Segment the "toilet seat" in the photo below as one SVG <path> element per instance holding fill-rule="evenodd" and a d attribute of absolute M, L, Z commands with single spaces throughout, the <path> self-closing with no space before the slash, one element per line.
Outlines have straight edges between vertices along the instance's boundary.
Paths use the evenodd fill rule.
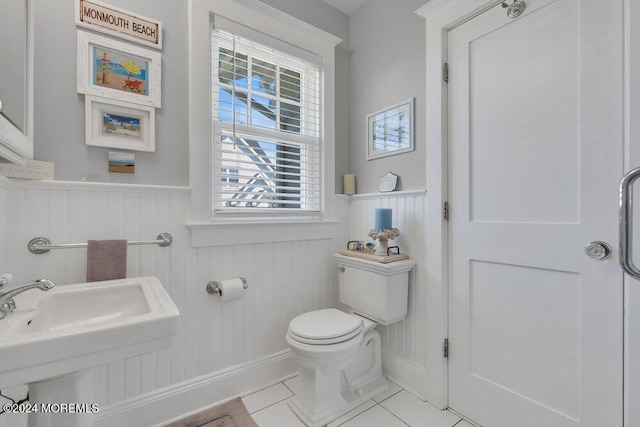
<path fill-rule="evenodd" d="M 354 316 L 335 309 L 323 309 L 304 313 L 296 317 L 290 322 L 288 332 L 290 337 L 294 340 L 305 344 L 318 345 L 326 345 L 342 343 L 355 337 L 361 333 L 364 328 L 364 322 L 360 317 Z"/>

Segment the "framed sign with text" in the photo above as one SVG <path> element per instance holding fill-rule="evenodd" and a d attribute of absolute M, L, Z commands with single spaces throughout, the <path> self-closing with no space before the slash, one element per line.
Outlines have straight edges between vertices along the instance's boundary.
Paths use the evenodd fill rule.
<path fill-rule="evenodd" d="M 94 0 L 75 0 L 75 17 L 76 25 L 93 30 L 122 38 L 159 49 L 162 49 L 162 23 Z"/>

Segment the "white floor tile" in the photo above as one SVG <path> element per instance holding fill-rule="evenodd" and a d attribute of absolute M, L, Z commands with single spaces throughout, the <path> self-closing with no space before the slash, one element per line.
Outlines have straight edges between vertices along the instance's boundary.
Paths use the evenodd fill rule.
<path fill-rule="evenodd" d="M 394 395 L 402 390 L 402 388 L 398 385 L 388 380 L 389 386 L 389 388 L 372 399 L 376 402 L 379 403 Z"/>
<path fill-rule="evenodd" d="M 327 427 L 336 427 L 341 425 L 347 421 L 355 417 L 365 411 L 376 405 L 377 404 L 373 400 L 369 399 L 346 414 L 332 422 L 327 425 Z"/>
<path fill-rule="evenodd" d="M 275 385 L 241 398 L 248 411 L 251 415 L 255 412 L 291 397 L 293 395 L 289 389 L 282 383 L 279 383 Z"/>
<path fill-rule="evenodd" d="M 412 427 L 422 427 L 426 426 L 433 427 L 451 427 L 461 420 L 459 417 L 450 412 L 440 410 L 428 403 L 424 402 L 406 391 L 404 390 L 379 404 L 394 414 Z"/>
<path fill-rule="evenodd" d="M 298 376 L 296 376 L 284 381 L 285 386 L 286 385 L 295 395 L 298 382 Z"/>
<path fill-rule="evenodd" d="M 286 401 L 282 401 L 282 402 L 275 404 L 252 414 L 252 417 L 259 427 L 306 427 L 290 409 Z"/>
<path fill-rule="evenodd" d="M 341 427 L 407 427 L 406 424 L 380 406 L 376 405 L 361 414 L 341 425 Z"/>
<path fill-rule="evenodd" d="M 449 411 L 442 411 L 416 397 L 390 381 L 390 388 L 366 402 L 324 427 L 477 427 Z M 298 376 L 241 398 L 258 427 L 306 427 L 289 408 L 287 400 L 296 392 Z"/>

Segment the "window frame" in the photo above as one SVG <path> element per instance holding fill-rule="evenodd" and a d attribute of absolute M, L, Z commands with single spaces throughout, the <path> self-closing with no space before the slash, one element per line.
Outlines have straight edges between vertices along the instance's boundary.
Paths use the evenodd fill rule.
<path fill-rule="evenodd" d="M 254 110 L 247 105 L 246 123 L 219 120 L 219 112 L 227 109 L 219 109 L 215 101 L 216 89 L 222 88 L 233 90 L 233 85 L 216 81 L 215 66 L 212 65 L 212 117 L 213 135 L 212 142 L 214 146 L 212 163 L 214 177 L 226 167 L 223 161 L 224 147 L 215 147 L 220 144 L 224 134 L 238 133 L 242 135 L 298 148 L 300 158 L 292 168 L 299 167 L 307 172 L 296 181 L 299 185 L 298 207 L 287 207 L 261 208 L 222 206 L 224 187 L 214 181 L 212 188 L 213 215 L 220 217 L 259 217 L 270 216 L 318 218 L 321 210 L 322 174 L 320 157 L 323 147 L 323 142 L 320 132 L 321 106 L 321 97 L 312 109 L 308 109 L 308 99 L 320 97 L 322 66 L 288 52 L 284 52 L 242 36 L 243 41 L 234 48 L 247 64 L 247 85 L 234 90 L 240 93 L 245 94 L 250 106 L 253 96 L 278 101 L 274 130 L 259 125 L 253 126 L 252 119 Z M 252 86 L 253 60 L 272 62 L 264 57 L 264 50 L 274 49 L 279 60 L 273 61 L 276 80 L 276 93 L 264 95 Z M 290 132 L 279 128 L 282 109 L 282 103 L 294 105 L 299 108 L 302 116 L 306 109 L 318 114 L 317 120 L 300 118 L 300 132 Z M 299 100 L 290 100 L 281 94 L 279 81 L 283 68 L 299 73 L 301 91 Z M 212 30 L 212 64 L 216 62 L 219 48 L 233 51 L 235 44 L 228 39 L 231 37 L 240 37 L 224 28 L 217 28 L 214 23 Z M 262 49 L 251 45 L 261 45 Z M 225 34 L 217 34 L 220 30 Z"/>
<path fill-rule="evenodd" d="M 291 234 L 301 230 L 300 236 L 305 236 L 310 228 L 321 230 L 329 237 L 335 233 L 334 227 L 313 226 L 320 223 L 336 224 L 335 166 L 335 46 L 342 41 L 337 37 L 255 0 L 189 0 L 188 8 L 189 24 L 188 40 L 189 130 L 191 206 L 188 216 L 187 226 L 191 231 L 192 246 L 200 246 L 225 244 L 217 232 L 224 228 L 225 232 L 244 231 L 256 226 L 266 233 L 257 240 L 285 241 L 277 237 L 286 229 L 286 239 L 291 241 Z M 280 44 L 273 47 L 287 51 L 291 49 L 319 59 L 321 64 L 322 90 L 320 131 L 322 146 L 320 166 L 321 178 L 320 212 L 314 217 L 295 215 L 231 216 L 215 214 L 212 208 L 212 138 L 213 132 L 211 102 L 211 33 L 214 23 L 240 24 L 252 33 L 242 35 L 261 43 L 261 37 L 267 34 Z M 295 46 L 289 44 L 285 40 L 295 40 Z M 235 28 L 224 28 L 231 32 L 235 32 Z M 254 224 L 247 228 L 246 224 Z"/>

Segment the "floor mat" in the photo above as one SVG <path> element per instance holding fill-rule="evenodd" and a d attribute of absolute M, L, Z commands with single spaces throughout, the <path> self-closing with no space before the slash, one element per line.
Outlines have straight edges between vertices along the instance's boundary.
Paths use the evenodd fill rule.
<path fill-rule="evenodd" d="M 230 401 L 212 408 L 207 409 L 182 419 L 166 425 L 166 427 L 258 427 L 251 417 L 240 398 L 237 398 Z"/>

